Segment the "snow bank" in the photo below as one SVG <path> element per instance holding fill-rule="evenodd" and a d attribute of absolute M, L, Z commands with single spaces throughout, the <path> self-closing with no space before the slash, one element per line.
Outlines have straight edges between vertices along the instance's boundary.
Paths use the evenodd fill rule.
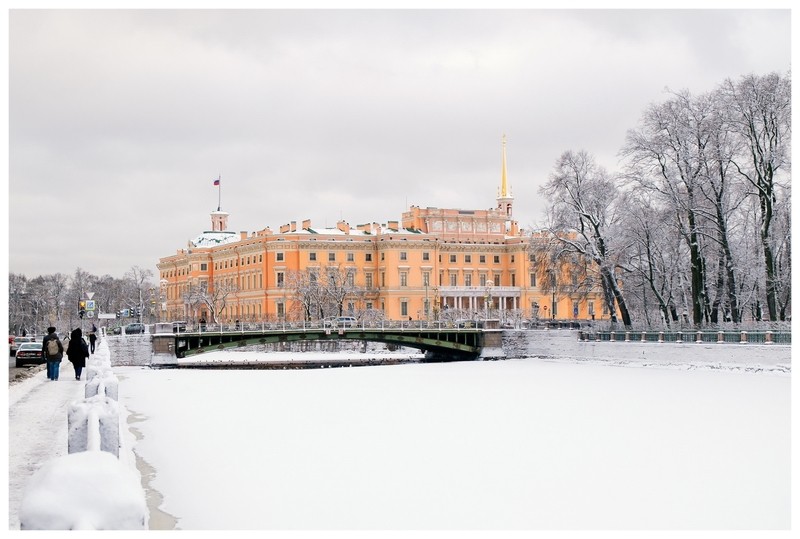
<path fill-rule="evenodd" d="M 144 493 L 139 482 L 139 476 L 108 452 L 90 451 L 70 454 L 48 461 L 33 476 L 26 487 L 19 514 L 22 530 L 141 530 L 145 528 L 146 508 Z"/>

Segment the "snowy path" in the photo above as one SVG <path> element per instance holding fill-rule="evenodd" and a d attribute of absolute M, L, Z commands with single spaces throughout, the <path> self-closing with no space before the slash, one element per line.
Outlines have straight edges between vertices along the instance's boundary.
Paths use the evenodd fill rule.
<path fill-rule="evenodd" d="M 9 529 L 19 529 L 18 511 L 26 484 L 33 474 L 44 464 L 51 459 L 67 454 L 67 416 L 69 403 L 84 398 L 86 374 L 85 369 L 81 381 L 76 381 L 74 370 L 70 361 L 63 359 L 59 380 L 54 382 L 48 380 L 44 370 L 27 380 L 9 387 L 9 417 L 8 430 L 9 452 Z M 102 343 L 98 345 L 97 354 L 108 354 L 108 347 Z"/>

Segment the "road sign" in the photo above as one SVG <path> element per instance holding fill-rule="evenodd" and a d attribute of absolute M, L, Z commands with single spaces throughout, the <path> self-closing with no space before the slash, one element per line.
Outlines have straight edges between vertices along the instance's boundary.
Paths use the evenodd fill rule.
<path fill-rule="evenodd" d="M 93 300 L 87 300 L 86 305 L 86 310 L 90 311 L 94 311 L 96 307 L 95 306 L 95 301 Z"/>
<path fill-rule="evenodd" d="M 89 318 L 93 318 L 94 316 L 94 311 L 90 311 L 92 310 L 86 312 L 86 317 Z"/>
<path fill-rule="evenodd" d="M 116 314 L 114 313 L 99 313 L 98 315 L 98 319 L 116 319 Z"/>

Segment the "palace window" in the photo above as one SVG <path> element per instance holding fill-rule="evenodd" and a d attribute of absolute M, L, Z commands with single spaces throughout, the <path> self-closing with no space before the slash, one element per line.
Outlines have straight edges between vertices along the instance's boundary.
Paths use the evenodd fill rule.
<path fill-rule="evenodd" d="M 530 287 L 536 287 L 536 275 L 535 273 L 531 273 L 529 274 L 530 278 Z"/>
<path fill-rule="evenodd" d="M 499 273 L 495 273 L 494 276 L 494 281 L 493 281 L 495 286 L 500 286 L 501 282 L 501 274 Z"/>
<path fill-rule="evenodd" d="M 465 282 L 465 286 L 472 286 L 472 274 L 468 273 L 466 273 L 464 277 Z"/>
<path fill-rule="evenodd" d="M 405 317 L 408 316 L 408 303 L 406 300 L 402 300 L 401 303 L 401 316 Z"/>
<path fill-rule="evenodd" d="M 373 288 L 373 274 L 371 273 L 365 273 L 365 287 L 369 289 Z"/>
<path fill-rule="evenodd" d="M 284 285 L 284 272 L 277 272 L 276 276 L 277 286 L 278 287 L 283 287 Z"/>
<path fill-rule="evenodd" d="M 284 260 L 284 253 L 282 252 L 277 252 L 276 255 L 276 261 L 279 262 L 283 262 Z"/>
<path fill-rule="evenodd" d="M 422 255 L 422 260 L 425 261 L 429 261 L 430 259 L 430 253 L 428 252 L 423 252 Z"/>
<path fill-rule="evenodd" d="M 201 263 L 200 266 L 200 270 L 203 271 L 207 271 L 207 263 Z"/>
<path fill-rule="evenodd" d="M 426 271 L 427 272 L 423 272 L 423 286 L 427 287 L 430 286 L 430 272 Z"/>
<path fill-rule="evenodd" d="M 399 253 L 399 257 L 401 261 L 406 261 L 407 259 L 407 253 L 406 251 L 402 251 Z"/>
<path fill-rule="evenodd" d="M 450 282 L 450 286 L 454 286 L 453 287 L 457 286 L 457 274 L 455 273 L 451 273 L 449 274 Z"/>
<path fill-rule="evenodd" d="M 479 263 L 481 264 L 485 264 L 486 262 L 486 255 L 479 255 Z"/>
<path fill-rule="evenodd" d="M 314 252 L 310 252 L 309 255 L 309 261 L 315 261 L 317 260 L 316 253 Z"/>
<path fill-rule="evenodd" d="M 479 277 L 479 282 L 481 287 L 485 287 L 487 282 L 486 275 L 485 273 L 481 273 Z"/>
<path fill-rule="evenodd" d="M 381 272 L 381 286 L 384 287 L 386 286 L 385 277 L 385 272 Z"/>
<path fill-rule="evenodd" d="M 464 262 L 467 264 L 471 263 L 471 255 L 467 254 L 465 255 L 464 256 Z"/>
<path fill-rule="evenodd" d="M 400 287 L 404 287 L 408 286 L 408 272 L 402 271 L 404 272 L 400 272 Z"/>
<path fill-rule="evenodd" d="M 331 262 L 335 262 L 336 258 L 336 256 L 335 252 L 329 252 L 328 255 L 328 261 Z"/>
<path fill-rule="evenodd" d="M 510 285 L 512 286 L 516 286 L 515 274 L 511 272 L 510 277 L 510 281 L 511 279 Z"/>
<path fill-rule="evenodd" d="M 354 262 L 354 253 L 347 252 L 346 257 L 347 262 Z"/>
<path fill-rule="evenodd" d="M 498 255 L 494 255 L 493 258 L 493 263 L 498 264 L 500 263 L 500 256 Z"/>
<path fill-rule="evenodd" d="M 450 264 L 451 263 L 456 263 L 457 260 L 456 257 L 458 255 L 452 254 L 449 257 Z"/>

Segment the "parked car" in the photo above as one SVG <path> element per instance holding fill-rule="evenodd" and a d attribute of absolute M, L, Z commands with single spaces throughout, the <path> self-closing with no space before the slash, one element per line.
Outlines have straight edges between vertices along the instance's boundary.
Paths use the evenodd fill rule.
<path fill-rule="evenodd" d="M 125 334 L 140 334 L 145 332 L 145 328 L 144 324 L 138 323 L 132 323 L 125 326 Z"/>
<path fill-rule="evenodd" d="M 113 335 L 120 335 L 122 332 L 122 326 L 116 326 L 108 330 L 108 334 L 109 333 Z"/>
<path fill-rule="evenodd" d="M 45 361 L 42 356 L 43 344 L 40 342 L 25 342 L 20 344 L 18 349 L 16 352 L 16 367 L 20 368 L 26 365 L 39 365 L 45 363 Z"/>
<path fill-rule="evenodd" d="M 35 338 L 26 336 L 9 336 L 10 352 L 10 356 L 15 356 L 21 344 L 35 342 Z"/>
<path fill-rule="evenodd" d="M 342 316 L 333 318 L 325 319 L 323 323 L 324 327 L 355 327 L 358 323 L 355 317 Z"/>

